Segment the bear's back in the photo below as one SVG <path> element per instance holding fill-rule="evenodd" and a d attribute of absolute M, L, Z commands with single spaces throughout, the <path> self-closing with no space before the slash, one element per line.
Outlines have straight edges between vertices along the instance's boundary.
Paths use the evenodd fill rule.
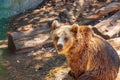
<path fill-rule="evenodd" d="M 120 62 L 120 60 L 118 54 L 112 46 L 105 40 L 98 36 L 96 36 L 96 42 L 99 44 L 97 45 L 103 47 L 104 50 L 109 60 L 113 62 L 110 63 L 114 63 L 112 64 L 116 65 L 116 67 L 118 67 Z M 98 43 L 99 42 L 101 43 Z"/>
<path fill-rule="evenodd" d="M 113 63 L 116 68 L 119 69 L 120 61 L 118 54 L 112 46 L 107 42 L 106 43 L 105 48 L 108 56 L 111 61 L 111 63 Z"/>
<path fill-rule="evenodd" d="M 114 48 L 105 40 L 101 38 L 98 36 L 96 36 L 96 39 L 95 39 L 98 44 L 97 45 L 100 49 L 97 54 L 98 57 L 101 62 L 100 63 L 102 64 L 101 67 L 104 67 L 105 70 L 103 71 L 103 75 L 106 75 L 107 79 L 107 80 L 111 80 L 111 78 L 115 78 L 116 77 L 119 70 L 120 60 L 118 55 Z M 103 55 L 100 55 L 101 54 Z"/>

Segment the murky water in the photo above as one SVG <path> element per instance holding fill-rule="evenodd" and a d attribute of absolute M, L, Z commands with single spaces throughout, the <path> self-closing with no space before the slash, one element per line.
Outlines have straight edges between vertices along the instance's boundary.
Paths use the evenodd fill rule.
<path fill-rule="evenodd" d="M 7 47 L 3 46 L 5 45 L 6 38 L 7 36 L 6 35 L 8 28 L 8 19 L 0 19 L 0 80 L 6 80 L 5 77 L 6 79 L 5 74 L 6 76 L 5 71 L 6 73 L 4 65 L 2 64 L 4 64 L 4 60 L 3 60 L 5 56 L 6 53 L 7 55 Z"/>
<path fill-rule="evenodd" d="M 8 19 L 3 19 L 5 18 L 1 19 L 0 20 L 0 40 L 4 40 L 6 37 L 6 33 L 8 29 L 7 30 L 8 26 Z"/>

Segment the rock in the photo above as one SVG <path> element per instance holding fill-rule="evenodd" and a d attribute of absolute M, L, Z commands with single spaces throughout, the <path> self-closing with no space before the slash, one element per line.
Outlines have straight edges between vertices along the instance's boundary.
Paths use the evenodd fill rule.
<path fill-rule="evenodd" d="M 117 38 L 115 38 L 107 40 L 116 50 L 120 58 L 120 37 Z M 120 72 L 119 71 L 119 73 L 120 73 Z"/>
<path fill-rule="evenodd" d="M 116 38 L 115 38 L 107 40 L 116 50 L 120 50 L 120 37 Z"/>
<path fill-rule="evenodd" d="M 48 79 L 46 80 L 74 80 L 73 77 L 69 76 L 68 73 L 70 70 L 70 68 L 63 66 L 65 67 L 61 66 L 63 67 L 58 67 L 54 69 L 49 72 L 49 76 Z M 52 77 L 50 76 L 54 76 L 54 79 L 50 79 L 49 77 Z"/>

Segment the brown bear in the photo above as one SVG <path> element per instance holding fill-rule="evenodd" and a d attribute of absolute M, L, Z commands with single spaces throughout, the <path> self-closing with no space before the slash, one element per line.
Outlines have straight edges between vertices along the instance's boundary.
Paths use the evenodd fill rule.
<path fill-rule="evenodd" d="M 52 35 L 53 43 L 54 44 L 56 49 L 59 55 L 60 54 L 64 54 L 66 57 L 69 65 L 71 69 L 70 73 L 73 75 L 75 80 L 115 80 L 117 76 L 119 69 L 119 57 L 115 50 L 114 49 L 107 41 L 95 34 L 94 33 L 90 27 L 86 26 L 79 26 L 76 24 L 70 25 L 66 25 L 60 24 L 58 21 L 54 20 L 52 24 L 53 31 Z"/>

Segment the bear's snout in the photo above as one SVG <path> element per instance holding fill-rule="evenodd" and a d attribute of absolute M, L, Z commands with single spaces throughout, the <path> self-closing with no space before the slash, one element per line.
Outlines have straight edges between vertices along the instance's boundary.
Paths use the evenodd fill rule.
<path fill-rule="evenodd" d="M 59 51 L 62 50 L 63 46 L 62 44 L 59 44 L 58 43 L 57 48 Z"/>

